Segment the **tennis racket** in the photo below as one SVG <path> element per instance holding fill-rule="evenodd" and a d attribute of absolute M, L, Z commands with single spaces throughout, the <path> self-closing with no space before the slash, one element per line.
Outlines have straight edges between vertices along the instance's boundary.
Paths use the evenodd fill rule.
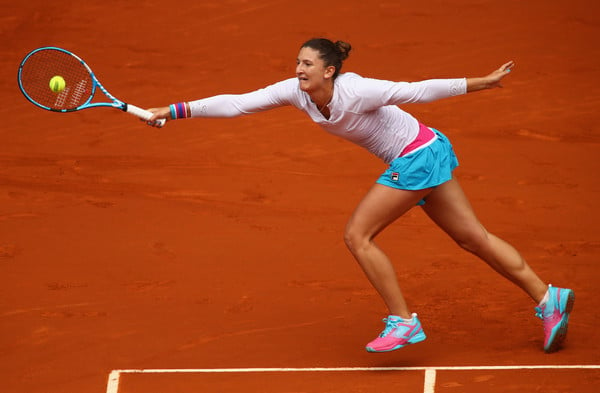
<path fill-rule="evenodd" d="M 113 107 L 136 116 L 147 121 L 153 116 L 151 112 L 121 101 L 110 94 L 101 84 L 90 68 L 81 58 L 67 50 L 55 47 L 43 47 L 34 50 L 27 54 L 20 64 L 18 72 L 18 84 L 21 91 L 30 102 L 39 107 L 53 112 L 73 112 L 88 108 L 101 107 Z M 111 102 L 91 102 L 98 88 Z M 162 127 L 166 121 L 161 118 L 155 125 Z"/>

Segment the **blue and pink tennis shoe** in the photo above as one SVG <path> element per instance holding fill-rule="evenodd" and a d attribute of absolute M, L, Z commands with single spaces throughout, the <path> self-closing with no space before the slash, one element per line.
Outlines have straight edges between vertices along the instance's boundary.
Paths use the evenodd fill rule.
<path fill-rule="evenodd" d="M 554 287 L 550 284 L 543 302 L 535 308 L 536 314 L 543 321 L 544 335 L 544 352 L 551 353 L 559 350 L 567 335 L 569 316 L 573 308 L 575 299 L 574 292 L 570 289 Z M 382 320 L 386 325 L 381 334 L 374 340 L 367 344 L 366 348 L 367 352 L 387 352 L 402 348 L 408 345 L 424 341 L 426 337 L 416 313 L 412 315 L 412 320 L 405 320 L 398 316 L 391 315 Z"/>
<path fill-rule="evenodd" d="M 424 333 L 417 315 L 413 313 L 411 320 L 405 320 L 400 317 L 391 315 L 382 320 L 387 325 L 380 335 L 374 340 L 367 344 L 366 349 L 369 352 L 387 352 L 402 348 L 408 345 L 420 342 L 426 339 L 426 335 Z"/>
<path fill-rule="evenodd" d="M 535 308 L 536 314 L 543 321 L 544 335 L 544 348 L 545 352 L 549 353 L 557 351 L 561 346 L 566 337 L 569 319 L 569 315 L 573 308 L 575 298 L 574 293 L 571 289 L 560 288 L 549 285 L 546 300 Z"/>

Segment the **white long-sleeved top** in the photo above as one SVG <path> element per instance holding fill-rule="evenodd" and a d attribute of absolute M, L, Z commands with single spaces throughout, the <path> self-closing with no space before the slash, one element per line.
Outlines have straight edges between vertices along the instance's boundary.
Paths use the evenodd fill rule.
<path fill-rule="evenodd" d="M 309 95 L 299 88 L 299 80 L 294 77 L 249 93 L 233 95 L 220 95 L 189 102 L 192 117 L 231 117 L 258 112 L 282 106 L 292 105 L 308 114 L 314 122 L 330 133 L 339 136 L 367 149 L 387 163 L 398 157 L 404 148 L 416 138 L 419 132 L 419 122 L 410 114 L 400 109 L 397 105 L 405 103 L 422 103 L 466 93 L 466 79 L 434 79 L 417 82 L 395 82 L 361 77 L 354 73 L 345 73 L 339 75 L 334 82 L 333 96 L 328 106 L 330 113 L 329 119 L 325 118 L 311 100 Z"/>

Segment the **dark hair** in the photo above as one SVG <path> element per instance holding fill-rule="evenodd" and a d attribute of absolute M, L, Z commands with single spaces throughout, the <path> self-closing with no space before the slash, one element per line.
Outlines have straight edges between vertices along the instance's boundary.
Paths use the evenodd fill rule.
<path fill-rule="evenodd" d="M 350 44 L 342 41 L 338 41 L 334 42 L 325 38 L 314 38 L 305 42 L 301 47 L 302 48 L 308 47 L 319 52 L 319 56 L 324 62 L 326 67 L 331 66 L 335 67 L 333 78 L 334 79 L 338 76 L 342 68 L 343 61 L 348 57 L 352 47 Z"/>

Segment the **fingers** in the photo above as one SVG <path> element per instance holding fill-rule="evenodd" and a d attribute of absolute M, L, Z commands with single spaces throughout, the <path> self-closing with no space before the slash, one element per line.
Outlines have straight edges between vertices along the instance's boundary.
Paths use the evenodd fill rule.
<path fill-rule="evenodd" d="M 162 119 L 159 119 L 155 120 L 150 120 L 146 121 L 146 124 L 150 126 L 158 128 L 162 128 L 166 122 L 166 120 Z"/>
<path fill-rule="evenodd" d="M 494 75 L 492 79 L 496 79 L 494 83 L 493 84 L 494 87 L 502 88 L 501 80 L 507 75 L 511 72 L 512 69 L 515 65 L 514 61 L 509 61 L 501 66 L 498 70 L 491 74 Z"/>
<path fill-rule="evenodd" d="M 170 112 L 168 107 L 164 108 L 152 108 L 146 109 L 154 115 L 146 121 L 146 124 L 153 127 L 159 128 L 163 127 L 166 122 L 171 119 L 169 118 Z"/>
<path fill-rule="evenodd" d="M 515 65 L 514 61 L 509 61 L 501 66 L 498 70 L 504 73 L 509 73 Z"/>

